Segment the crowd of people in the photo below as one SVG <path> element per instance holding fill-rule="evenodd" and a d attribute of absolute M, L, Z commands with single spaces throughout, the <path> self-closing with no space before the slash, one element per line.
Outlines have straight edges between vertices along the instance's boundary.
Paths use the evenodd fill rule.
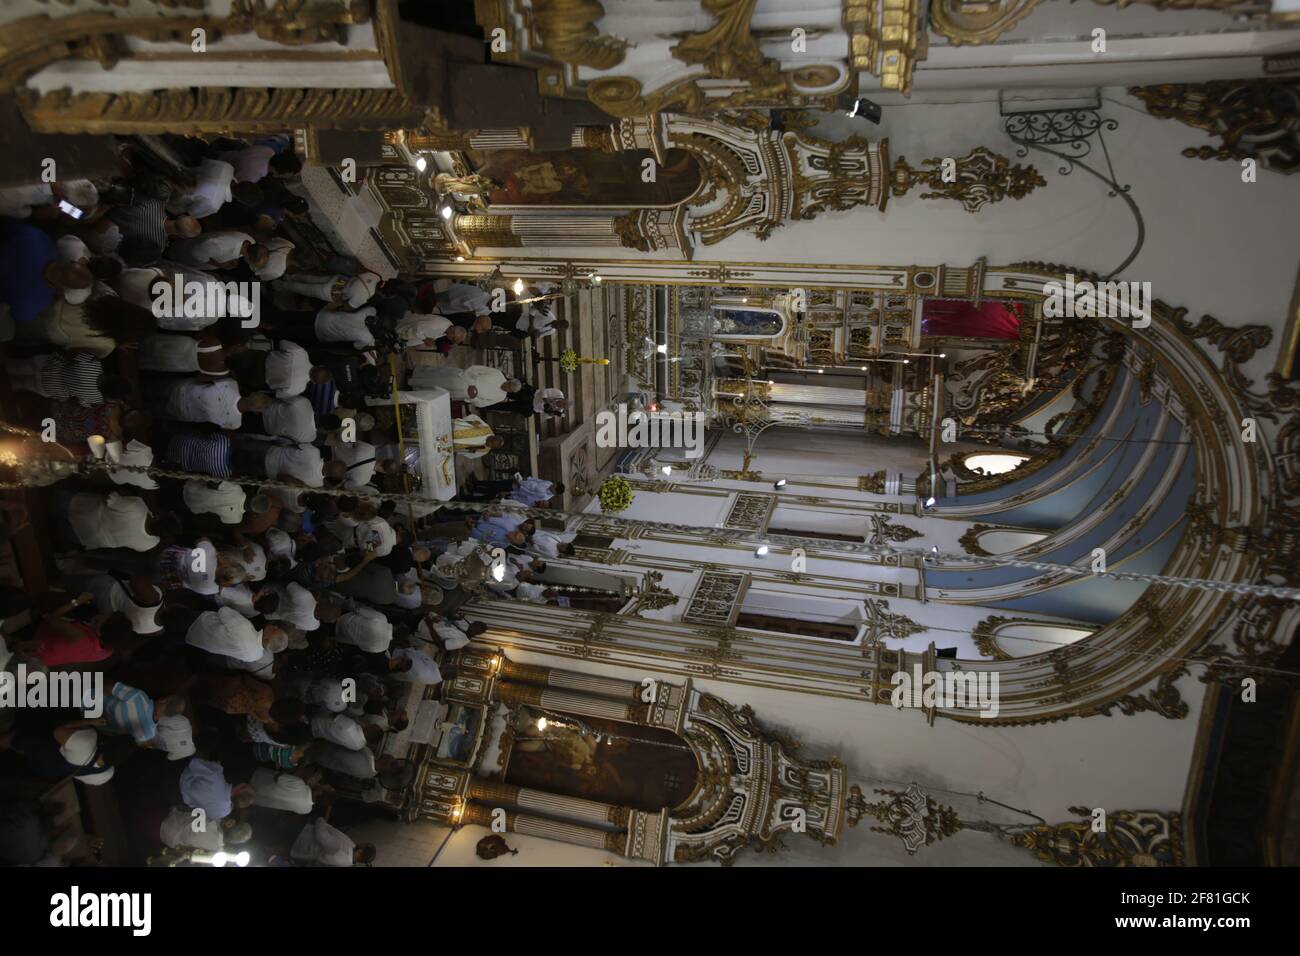
<path fill-rule="evenodd" d="M 452 395 L 454 453 L 472 461 L 503 445 L 482 413 L 526 417 L 564 414 L 564 394 L 513 380 L 488 365 L 455 366 L 444 358 L 493 331 L 536 340 L 565 330 L 544 285 L 517 296 L 464 283 L 383 279 L 350 258 L 294 248 L 292 223 L 310 215 L 290 137 L 214 141 L 168 136 L 158 144 L 122 141 L 120 175 L 106 180 L 71 180 L 0 190 L 0 310 L 10 335 L 4 346 L 12 423 L 28 427 L 62 455 L 94 465 L 44 491 L 55 608 L 34 607 L 18 588 L 0 595 L 6 620 L 27 611 L 31 622 L 0 642 L 0 666 L 104 673 L 103 715 L 71 719 L 39 709 L 0 711 L 0 756 L 38 780 L 98 786 L 115 779 L 141 856 L 253 846 L 270 862 L 303 865 L 370 863 L 375 847 L 357 844 L 329 820 L 338 807 L 380 803 L 410 783 L 415 769 L 386 745 L 412 722 L 411 703 L 455 671 L 450 655 L 486 629 L 464 607 L 475 597 L 557 603 L 569 600 L 539 578 L 548 560 L 572 552 L 571 535 L 541 529 L 517 508 L 557 506 L 564 487 L 535 477 L 472 478 L 459 489 L 464 501 L 499 503 L 484 512 L 411 504 L 405 490 L 419 459 L 399 435 L 393 388 L 444 388 Z M 10 797 L 0 808 L 0 851 L 13 863 L 60 862 L 68 851 L 41 806 Z M 252 832 L 250 808 L 272 809 L 295 824 L 284 838 Z M 413 361 L 416 351 L 440 351 L 443 361 Z"/>

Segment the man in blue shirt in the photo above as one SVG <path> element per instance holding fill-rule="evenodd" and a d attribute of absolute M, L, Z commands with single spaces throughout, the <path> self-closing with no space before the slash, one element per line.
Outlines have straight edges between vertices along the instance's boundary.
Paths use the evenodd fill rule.
<path fill-rule="evenodd" d="M 490 516 L 481 519 L 471 531 L 471 535 L 478 540 L 490 545 L 505 547 L 511 545 L 521 546 L 526 543 L 527 535 L 521 528 L 526 519 L 522 517 L 506 516 Z"/>
<path fill-rule="evenodd" d="M 63 260 L 53 239 L 42 230 L 24 221 L 0 217 L 0 303 L 8 305 L 13 321 L 20 323 L 31 322 L 54 303 L 56 295 L 64 289 L 89 289 L 93 283 L 93 276 L 85 265 Z"/>

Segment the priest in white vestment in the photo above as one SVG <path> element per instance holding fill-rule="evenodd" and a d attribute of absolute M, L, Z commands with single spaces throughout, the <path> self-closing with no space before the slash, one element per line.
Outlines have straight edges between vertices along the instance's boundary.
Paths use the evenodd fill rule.
<path fill-rule="evenodd" d="M 412 388 L 419 389 L 438 387 L 447 390 L 453 400 L 464 401 L 476 407 L 487 407 L 506 400 L 509 394 L 518 391 L 520 383 L 513 379 L 507 380 L 500 370 L 484 365 L 474 365 L 464 369 L 447 366 L 419 365 L 413 372 L 411 382 Z"/>

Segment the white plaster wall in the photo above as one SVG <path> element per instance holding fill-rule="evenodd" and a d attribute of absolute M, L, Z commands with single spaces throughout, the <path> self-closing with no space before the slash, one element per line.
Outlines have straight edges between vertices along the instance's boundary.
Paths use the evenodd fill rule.
<path fill-rule="evenodd" d="M 694 686 L 736 704 L 751 704 L 761 725 L 789 731 L 803 742 L 802 755 L 813 760 L 837 757 L 847 765 L 849 782 L 900 788 L 913 780 L 934 790 L 934 797 L 960 807 L 963 818 L 1013 822 L 1026 819 L 991 806 L 980 809 L 972 796 L 980 791 L 1004 804 L 1033 811 L 1053 823 L 1074 820 L 1067 807 L 1079 805 L 1109 809 L 1180 810 L 1205 686 L 1190 676 L 1177 685 L 1191 712 L 1185 720 L 1175 721 L 1145 713 L 1127 717 L 1095 717 L 1017 728 L 971 726 L 940 719 L 931 727 L 918 711 L 708 680 L 695 680 Z M 1031 854 L 981 833 L 965 832 L 909 857 L 896 839 L 869 832 L 869 820 L 855 828 L 846 827 L 838 847 L 824 848 L 809 839 L 790 835 L 784 840 L 791 851 L 774 856 L 746 853 L 737 860 L 740 865 L 1038 865 Z M 522 661 L 639 680 L 650 676 L 677 683 L 681 678 L 632 669 L 511 652 Z M 539 848 L 531 861 L 568 865 L 577 858 L 574 848 L 554 844 Z M 605 855 L 589 851 L 580 855 L 587 865 L 601 865 Z M 512 859 L 522 866 L 524 853 Z"/>
<path fill-rule="evenodd" d="M 1181 149 L 1216 142 L 1200 130 L 1148 115 L 1141 103 L 1120 89 L 1105 89 L 1102 114 L 1121 123 L 1106 139 L 1119 181 L 1128 184 L 1145 217 L 1147 234 L 1142 253 L 1120 278 L 1151 282 L 1154 296 L 1189 308 L 1194 317 L 1206 311 L 1229 323 L 1259 323 L 1277 327 L 1286 313 L 1300 260 L 1294 227 L 1300 212 L 1300 193 L 1288 177 L 1261 170 L 1255 183 L 1242 183 L 1239 164 L 1184 159 Z M 709 249 L 709 258 L 756 261 L 967 264 L 984 255 L 992 265 L 1027 260 L 1055 262 L 1108 274 L 1133 245 L 1136 225 L 1122 200 L 1107 198 L 1108 187 L 1080 169 L 1063 177 L 1054 158 L 1033 152 L 1021 161 L 1035 165 L 1048 184 L 1021 200 L 1006 200 L 969 215 L 955 201 L 892 198 L 885 213 L 862 208 L 787 224 L 764 242 L 740 233 Z M 890 138 L 890 157 L 906 156 L 913 165 L 926 157 L 961 156 L 978 144 L 1012 157 L 1015 147 L 1005 136 L 994 93 L 979 103 L 888 106 L 878 128 L 832 115 L 815 132 L 824 136 L 836 129 Z M 1099 148 L 1086 161 L 1105 165 Z"/>
<path fill-rule="evenodd" d="M 1102 88 L 1103 115 L 1121 124 L 1105 137 L 1120 183 L 1128 184 L 1143 213 L 1148 234 L 1140 256 L 1119 278 L 1151 282 L 1154 296 L 1188 308 L 1193 316 L 1209 312 L 1227 323 L 1258 323 L 1278 328 L 1286 314 L 1300 261 L 1294 224 L 1300 220 L 1300 194 L 1291 178 L 1260 169 L 1256 183 L 1242 183 L 1239 164 L 1184 159 L 1180 150 L 1218 142 L 1201 131 L 1174 121 L 1155 118 L 1121 88 Z M 1079 168 L 1063 177 L 1054 157 L 1034 153 L 1018 162 L 1033 163 L 1048 183 L 1022 200 L 1006 200 L 969 215 L 954 201 L 920 199 L 918 195 L 891 199 L 885 212 L 862 208 L 786 223 L 764 242 L 745 232 L 696 251 L 696 259 L 750 262 L 968 265 L 983 255 L 991 265 L 1028 260 L 1055 262 L 1105 274 L 1117 267 L 1134 243 L 1137 226 L 1123 201 L 1108 197 L 1108 187 Z M 837 139 L 852 132 L 870 138 L 889 137 L 891 157 L 905 156 L 913 165 L 930 157 L 961 156 L 980 144 L 1014 159 L 1015 146 L 1004 134 L 995 91 L 984 89 L 960 97 L 979 96 L 977 102 L 889 104 L 878 128 L 831 113 L 814 132 Z M 537 246 L 523 251 L 529 256 L 568 258 L 574 251 Z M 584 250 L 587 255 L 629 259 L 628 249 Z M 1260 375 L 1272 365 L 1271 351 L 1257 360 Z M 1087 161 L 1105 166 L 1100 149 L 1094 148 Z"/>

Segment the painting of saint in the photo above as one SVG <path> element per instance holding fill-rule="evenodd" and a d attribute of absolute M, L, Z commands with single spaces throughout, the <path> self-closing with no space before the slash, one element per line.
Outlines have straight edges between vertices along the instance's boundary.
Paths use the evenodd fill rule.
<path fill-rule="evenodd" d="M 570 149 L 546 152 L 507 150 L 470 154 L 476 161 L 475 171 L 497 185 L 488 192 L 490 207 L 517 206 L 602 207 L 669 207 L 689 198 L 700 186 L 700 169 L 694 158 L 684 150 L 668 150 L 664 163 L 655 166 L 653 181 L 643 180 L 643 161 L 653 157 L 649 151 L 633 151 L 614 154 L 585 149 Z"/>

